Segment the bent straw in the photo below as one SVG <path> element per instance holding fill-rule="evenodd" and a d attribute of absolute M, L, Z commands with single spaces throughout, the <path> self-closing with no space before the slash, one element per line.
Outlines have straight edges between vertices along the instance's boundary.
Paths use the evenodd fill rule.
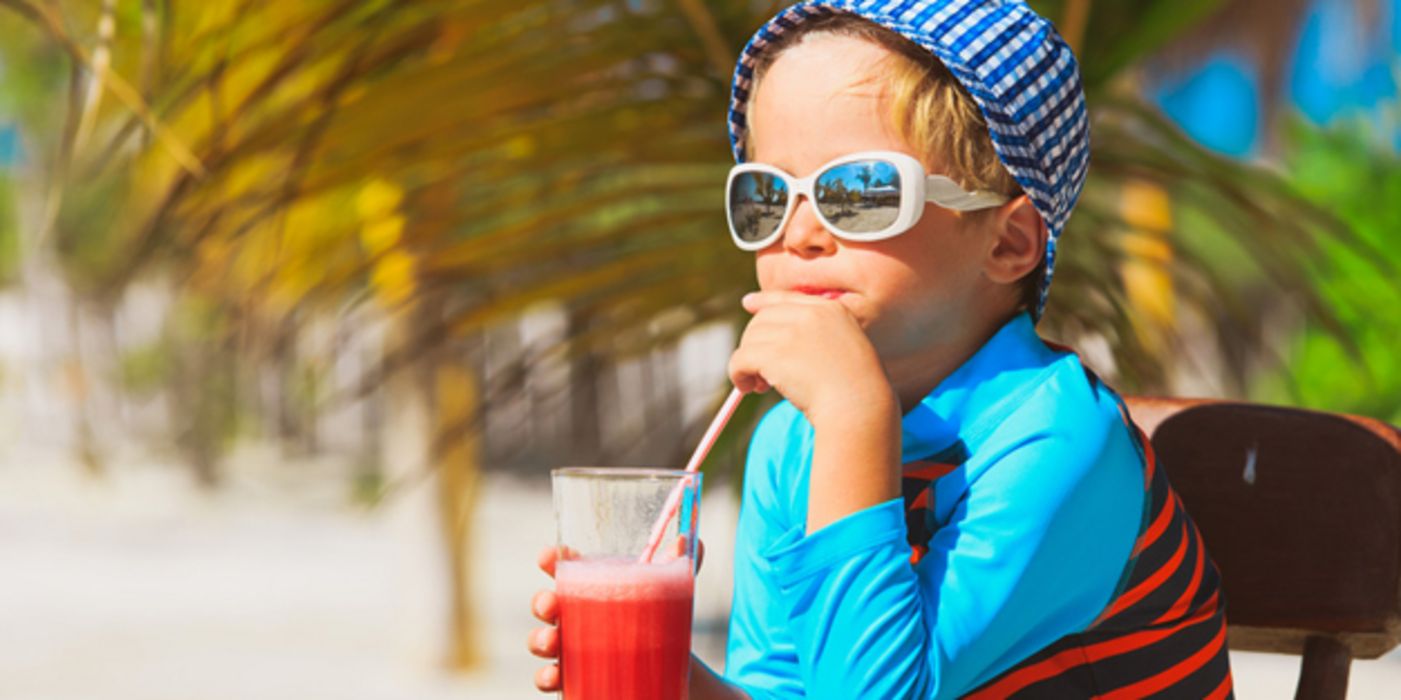
<path fill-rule="evenodd" d="M 743 397 L 743 393 L 735 387 L 730 393 L 711 422 L 685 468 L 686 472 L 693 473 L 697 471 L 735 411 Z M 651 532 L 647 546 L 638 559 L 639 563 L 649 563 L 659 546 L 667 525 L 677 510 L 684 488 L 690 480 L 688 476 L 674 488 Z"/>

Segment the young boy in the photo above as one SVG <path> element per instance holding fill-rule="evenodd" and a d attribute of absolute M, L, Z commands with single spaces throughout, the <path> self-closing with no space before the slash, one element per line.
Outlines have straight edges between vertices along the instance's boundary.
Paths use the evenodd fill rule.
<path fill-rule="evenodd" d="M 768 22 L 746 47 L 735 76 L 730 126 L 737 161 L 726 192 L 731 235 L 741 248 L 754 251 L 760 290 L 742 301 L 753 317 L 730 361 L 730 377 L 742 391 L 776 390 L 786 399 L 761 420 L 748 453 L 736 551 L 734 599 L 724 677 L 694 661 L 691 698 L 1231 697 L 1220 579 L 1195 529 L 1116 396 L 1067 352 L 1042 342 L 1034 331 L 1054 269 L 1056 242 L 1083 184 L 1088 155 L 1087 119 L 1074 58 L 1049 23 L 1015 0 L 839 1 L 801 3 Z M 537 655 L 555 656 L 558 636 L 548 629 L 531 637 Z M 548 592 L 533 601 L 537 616 L 552 622 L 556 603 Z M 536 677 L 542 690 L 558 687 L 558 669 L 551 666 Z"/>

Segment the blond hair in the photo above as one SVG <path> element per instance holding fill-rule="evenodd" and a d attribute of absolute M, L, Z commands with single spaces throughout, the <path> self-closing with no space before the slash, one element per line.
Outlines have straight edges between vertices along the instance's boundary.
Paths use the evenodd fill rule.
<path fill-rule="evenodd" d="M 761 53 L 753 68 L 753 80 L 744 113 L 752 115 L 754 98 L 761 78 L 784 51 L 800 43 L 804 37 L 824 34 L 865 40 L 890 51 L 880 67 L 889 100 L 891 120 L 897 134 L 940 174 L 948 176 L 965 189 L 996 192 L 1014 198 L 1023 194 L 1022 189 L 997 156 L 985 118 L 973 98 L 937 57 L 907 38 L 887 28 L 853 14 L 835 13 L 803 22 L 796 31 L 785 32 Z M 1021 305 L 1035 309 L 1044 264 L 1021 281 Z M 745 130 L 742 145 L 744 153 L 752 153 L 752 130 Z M 964 214 L 971 220 L 995 209 Z"/>

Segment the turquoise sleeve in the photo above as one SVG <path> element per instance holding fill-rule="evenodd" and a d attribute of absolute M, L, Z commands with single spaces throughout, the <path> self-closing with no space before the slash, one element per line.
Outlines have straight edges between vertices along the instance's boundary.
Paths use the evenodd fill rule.
<path fill-rule="evenodd" d="M 755 700 L 805 697 L 802 678 L 798 668 L 796 649 L 783 608 L 777 601 L 778 592 L 770 565 L 757 553 L 789 528 L 785 511 L 777 499 L 778 493 L 772 482 L 776 475 L 774 446 L 780 443 L 773 435 L 785 418 L 785 412 L 793 411 L 790 405 L 781 404 L 769 412 L 757 427 L 747 455 L 741 506 L 735 544 L 733 599 L 729 627 L 724 674 L 727 680 L 740 686 Z"/>

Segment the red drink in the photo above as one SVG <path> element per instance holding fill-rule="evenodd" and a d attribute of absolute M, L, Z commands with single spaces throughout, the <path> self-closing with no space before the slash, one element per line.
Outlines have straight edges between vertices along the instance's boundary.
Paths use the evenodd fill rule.
<path fill-rule="evenodd" d="M 685 700 L 688 690 L 693 588 L 690 560 L 684 558 L 662 563 L 640 564 L 631 560 L 616 559 L 560 561 L 556 569 L 556 588 L 560 603 L 561 661 L 564 700 Z"/>

